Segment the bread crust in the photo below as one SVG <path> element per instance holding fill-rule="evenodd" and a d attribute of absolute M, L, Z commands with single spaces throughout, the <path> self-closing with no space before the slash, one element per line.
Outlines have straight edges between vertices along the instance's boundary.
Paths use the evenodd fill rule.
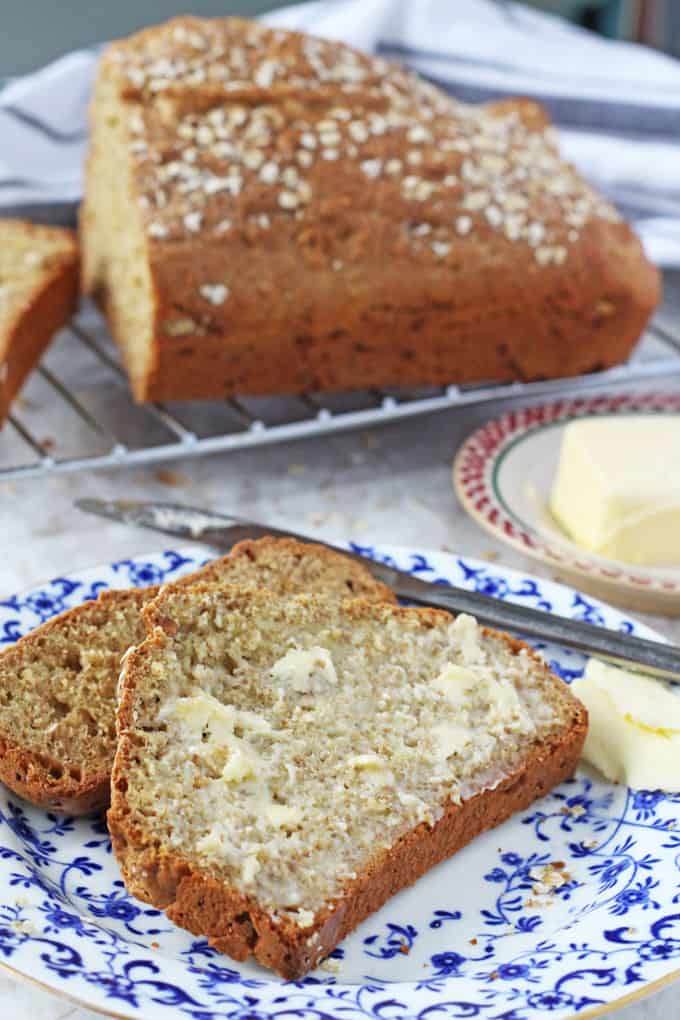
<path fill-rule="evenodd" d="M 570 190 L 596 199 L 565 162 L 555 164 L 554 176 L 566 175 L 563 195 L 547 186 L 526 208 L 527 224 L 550 231 L 551 245 L 537 261 L 538 243 L 519 241 L 510 202 L 501 214 L 489 197 L 492 190 L 523 201 L 522 182 L 484 177 L 483 154 L 470 170 L 465 150 L 443 149 L 447 129 L 422 145 L 401 131 L 377 131 L 363 143 L 337 119 L 342 145 L 321 159 L 321 144 L 302 149 L 295 124 L 303 121 L 309 129 L 339 106 L 362 126 L 392 102 L 381 82 L 414 99 L 412 113 L 424 101 L 437 111 L 434 120 L 415 121 L 422 130 L 447 119 L 444 94 L 418 84 L 393 66 L 335 44 L 337 67 L 346 59 L 364 74 L 361 84 L 346 91 L 323 78 L 312 85 L 305 47 L 321 43 L 301 35 L 258 28 L 254 46 L 242 45 L 256 26 L 240 19 L 179 18 L 116 43 L 103 57 L 100 73 L 101 95 L 92 105 L 93 138 L 109 103 L 122 123 L 144 123 L 122 143 L 130 182 L 124 202 L 140 239 L 138 256 L 148 279 L 148 358 L 127 358 L 135 396 L 138 401 L 361 388 L 571 376 L 609 367 L 627 358 L 660 296 L 660 279 L 631 230 L 604 201 L 584 220 L 562 201 Z M 281 208 L 288 192 L 265 182 L 236 156 L 217 156 L 189 135 L 176 135 L 180 118 L 241 103 L 246 110 L 269 107 L 283 117 L 260 156 L 300 175 L 312 190 L 296 207 Z M 94 185 L 111 153 L 94 141 L 88 166 L 82 237 L 90 265 L 84 283 L 106 310 L 122 351 L 132 349 L 123 301 L 109 268 L 116 255 L 109 233 L 98 234 Z M 205 76 L 223 57 L 204 63 L 180 40 L 193 34 L 223 53 L 239 48 L 271 65 L 289 65 L 291 80 L 278 76 L 270 86 L 260 82 L 256 62 L 242 72 L 238 89 L 186 81 L 180 74 L 158 84 L 144 74 L 150 58 L 188 58 Z M 158 180 L 151 160 L 181 162 L 187 149 L 193 151 L 188 165 L 218 176 L 237 168 L 241 190 L 207 192 L 192 206 L 169 179 Z M 523 145 L 547 137 L 548 117 L 539 105 L 519 98 L 478 108 L 481 120 L 515 117 L 525 130 Z M 493 214 L 466 200 L 485 191 Z M 416 194 L 419 179 L 436 185 L 431 193 Z M 299 167 L 300 151 L 318 155 Z M 556 150 L 547 140 L 536 159 Z M 384 170 L 389 163 L 403 165 L 396 175 Z M 295 85 L 296 72 L 308 81 Z M 414 180 L 415 195 L 404 185 Z"/>
<path fill-rule="evenodd" d="M 446 803 L 442 817 L 431 827 L 422 823 L 404 835 L 391 847 L 375 855 L 360 875 L 345 886 L 341 896 L 318 912 L 311 927 L 302 928 L 285 919 L 275 919 L 256 900 L 227 885 L 193 863 L 154 843 L 132 820 L 126 797 L 128 759 L 135 752 L 134 713 L 135 692 L 143 670 L 132 656 L 123 672 L 118 713 L 119 742 L 112 778 L 112 802 L 107 819 L 113 847 L 129 891 L 137 897 L 165 911 L 169 918 L 194 934 L 206 936 L 213 947 L 241 961 L 251 956 L 289 981 L 298 979 L 319 963 L 355 927 L 401 889 L 412 884 L 431 867 L 454 854 L 481 832 L 496 826 L 573 774 L 586 736 L 588 715 L 583 705 L 569 693 L 571 723 L 555 737 L 532 747 L 523 763 L 494 788 L 483 791 L 458 804 Z M 163 625 L 172 633 L 172 625 L 152 603 L 145 611 L 150 624 L 158 625 L 141 648 L 149 650 L 164 643 Z M 504 641 L 511 652 L 527 651 L 534 665 L 556 680 L 544 662 L 524 643 L 486 628 L 484 634 Z M 425 623 L 434 624 L 451 615 L 443 611 L 425 608 L 415 610 Z M 366 603 L 359 600 L 344 605 L 349 614 L 360 618 Z M 392 610 L 396 615 L 415 612 L 399 607 Z"/>
<path fill-rule="evenodd" d="M 372 576 L 369 568 L 370 560 L 364 566 L 340 551 L 312 542 L 302 542 L 296 539 L 284 537 L 265 536 L 255 540 L 247 539 L 235 544 L 228 554 L 208 563 L 198 570 L 174 582 L 173 586 L 184 586 L 204 582 L 226 581 L 223 573 L 225 566 L 247 560 L 264 570 L 275 566 L 275 559 L 280 554 L 291 559 L 294 564 L 303 564 L 311 552 L 315 561 L 321 564 L 327 574 L 341 574 L 346 590 L 344 594 L 348 597 L 360 597 L 397 605 L 397 597 L 390 588 Z M 300 586 L 290 584 L 290 590 L 300 592 Z M 266 583 L 261 581 L 259 587 L 267 587 Z"/>
<path fill-rule="evenodd" d="M 102 762 L 101 767 L 81 768 L 79 779 L 70 773 L 67 764 L 54 756 L 50 749 L 48 736 L 44 736 L 44 749 L 26 747 L 15 740 L 0 716 L 0 780 L 10 789 L 35 805 L 57 813 L 72 815 L 81 815 L 106 808 L 110 798 L 110 768 Z M 0 668 L 10 660 L 19 659 L 26 650 L 30 657 L 50 635 L 103 607 L 113 606 L 128 601 L 132 592 L 146 598 L 153 598 L 159 589 L 154 587 L 149 589 L 132 589 L 105 591 L 95 600 L 90 600 L 49 620 L 17 641 L 0 655 Z"/>
<path fill-rule="evenodd" d="M 110 798 L 111 762 L 102 762 L 100 768 L 83 771 L 80 780 L 71 776 L 66 765 L 51 754 L 47 740 L 43 752 L 25 747 L 13 740 L 11 734 L 3 724 L 0 709 L 0 780 L 13 791 L 37 806 L 62 814 L 81 815 L 107 808 Z M 200 582 L 208 584 L 222 581 L 226 570 L 241 560 L 247 560 L 275 573 L 277 556 L 284 556 L 304 566 L 306 557 L 321 565 L 327 574 L 339 575 L 347 588 L 346 595 L 355 593 L 376 601 L 395 603 L 396 598 L 391 590 L 372 577 L 367 569 L 337 551 L 312 543 L 302 543 L 296 540 L 268 536 L 258 540 L 247 540 L 237 544 L 227 555 L 212 561 L 193 573 L 166 587 L 183 586 Z M 10 657 L 21 656 L 25 650 L 39 649 L 40 643 L 54 631 L 58 631 L 90 612 L 95 602 L 89 601 L 53 618 L 20 639 L 0 655 L 0 665 Z M 146 588 L 107 591 L 101 593 L 97 601 L 99 606 L 115 605 L 129 598 L 132 591 L 148 606 L 159 593 L 159 586 Z"/>
<path fill-rule="evenodd" d="M 15 231 L 35 240 L 37 254 L 46 238 L 52 244 L 56 241 L 61 242 L 61 249 L 50 254 L 39 281 L 33 287 L 25 300 L 7 323 L 0 327 L 0 429 L 9 412 L 11 403 L 40 358 L 55 333 L 67 323 L 77 308 L 79 293 L 79 258 L 76 235 L 65 228 L 40 227 L 22 220 L 3 224 L 5 231 Z"/>
<path fill-rule="evenodd" d="M 211 946 L 242 962 L 250 957 L 289 980 L 297 980 L 321 962 L 340 941 L 400 890 L 410 885 L 440 861 L 447 859 L 484 831 L 499 825 L 513 814 L 524 809 L 574 773 L 585 737 L 586 719 L 584 711 L 561 743 L 534 752 L 524 767 L 490 791 L 483 792 L 457 805 L 449 804 L 442 818 L 430 829 L 423 823 L 374 860 L 330 909 L 320 914 L 310 928 L 301 930 L 282 921 L 278 925 L 258 904 L 177 856 L 141 847 L 119 811 L 109 810 L 107 820 L 114 851 L 122 869 L 127 888 L 135 896 L 165 911 L 169 919 L 196 935 L 206 936 Z"/>

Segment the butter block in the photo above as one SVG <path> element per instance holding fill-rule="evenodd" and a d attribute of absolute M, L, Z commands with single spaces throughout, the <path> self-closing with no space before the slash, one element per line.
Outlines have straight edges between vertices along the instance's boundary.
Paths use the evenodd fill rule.
<path fill-rule="evenodd" d="M 550 511 L 570 537 L 583 548 L 608 558 L 638 565 L 680 564 L 680 415 L 659 414 L 641 415 L 636 414 L 585 418 L 568 423 L 564 431 L 557 474 L 550 498 Z"/>
<path fill-rule="evenodd" d="M 673 793 L 680 792 L 680 697 L 656 680 L 611 666 L 596 660 L 590 660 L 583 677 L 572 682 L 572 691 L 585 705 L 589 714 L 589 727 L 583 751 L 583 758 L 614 782 L 621 782 L 635 789 L 662 790 Z"/>
<path fill-rule="evenodd" d="M 321 693 L 328 688 L 337 684 L 338 679 L 330 653 L 327 649 L 317 646 L 306 649 L 292 648 L 271 667 L 271 675 L 274 680 L 284 686 L 289 686 L 300 693 Z"/>

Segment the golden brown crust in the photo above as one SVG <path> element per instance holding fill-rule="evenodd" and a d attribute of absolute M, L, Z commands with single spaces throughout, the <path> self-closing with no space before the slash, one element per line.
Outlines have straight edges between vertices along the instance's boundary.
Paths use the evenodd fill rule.
<path fill-rule="evenodd" d="M 228 554 L 210 562 L 196 572 L 186 576 L 175 583 L 183 586 L 200 582 L 228 581 L 229 569 L 233 564 L 237 569 L 240 561 L 250 561 L 262 572 L 257 584 L 264 588 L 272 575 L 277 576 L 277 587 L 281 587 L 281 591 L 299 592 L 303 589 L 295 569 L 308 570 L 311 562 L 322 572 L 318 579 L 320 588 L 325 578 L 334 577 L 334 588 L 342 589 L 340 593 L 348 597 L 358 597 L 395 604 L 397 600 L 393 591 L 371 575 L 368 559 L 365 567 L 342 552 L 314 542 L 302 542 L 294 538 L 266 536 L 256 540 L 244 540 L 236 544 Z M 288 577 L 281 577 L 281 566 L 279 561 L 283 558 L 287 563 L 289 572 Z M 316 590 L 316 585 L 312 585 L 311 590 Z"/>
<path fill-rule="evenodd" d="M 61 228 L 48 228 L 20 221 L 5 221 L 0 224 L 0 242 L 11 249 L 13 237 L 19 235 L 34 242 L 36 256 L 44 255 L 40 275 L 28 287 L 24 298 L 8 320 L 0 323 L 0 426 L 9 413 L 10 405 L 30 372 L 35 367 L 54 334 L 67 323 L 77 307 L 79 290 L 79 258 L 76 238 L 74 232 Z"/>
<path fill-rule="evenodd" d="M 137 400 L 221 397 L 229 395 L 568 376 L 611 366 L 629 355 L 659 297 L 659 273 L 646 259 L 636 236 L 557 154 L 543 109 L 528 100 L 509 100 L 471 110 L 385 62 L 296 33 L 274 32 L 244 20 L 181 18 L 115 44 L 103 58 L 100 75 L 102 94 L 125 123 L 130 190 L 125 200 L 141 237 L 139 256 L 149 268 L 149 328 L 151 355 L 147 367 L 129 365 Z M 117 339 L 126 350 L 129 329 L 113 295 L 105 238 L 92 258 L 85 285 L 105 306 Z M 96 250 L 92 225 L 99 211 L 87 195 L 81 229 L 86 247 Z M 109 154 L 94 142 L 88 172 L 93 180 Z M 194 73 L 154 71 L 168 60 L 183 59 Z M 507 125 L 507 143 L 494 148 L 493 121 Z M 218 116 L 236 110 L 243 128 L 225 128 Z M 95 133 L 100 115 L 96 98 L 91 111 Z M 235 52 L 242 52 L 244 65 L 235 71 Z"/>
<path fill-rule="evenodd" d="M 42 735 L 42 746 L 29 747 L 17 742 L 0 710 L 0 780 L 13 791 L 36 805 L 58 813 L 81 815 L 107 807 L 110 797 L 110 764 L 103 761 L 94 767 L 79 764 L 74 770 L 53 753 L 48 735 Z M 28 665 L 34 657 L 40 657 L 44 645 L 52 633 L 58 633 L 95 613 L 107 613 L 110 607 L 127 603 L 132 598 L 138 597 L 141 606 L 143 599 L 155 597 L 158 588 L 104 591 L 96 600 L 90 600 L 49 620 L 17 641 L 0 655 L 0 669 L 17 670 Z M 77 699 L 77 691 L 73 690 L 72 696 Z"/>
<path fill-rule="evenodd" d="M 130 893 L 166 911 L 169 918 L 194 934 L 206 936 L 212 946 L 240 961 L 252 957 L 290 981 L 301 977 L 325 958 L 344 937 L 399 890 L 411 884 L 433 866 L 455 853 L 480 833 L 504 821 L 574 773 L 587 731 L 587 711 L 576 698 L 570 697 L 570 720 L 554 738 L 531 746 L 522 765 L 496 786 L 458 804 L 448 803 L 441 818 L 431 827 L 422 822 L 387 850 L 377 854 L 361 874 L 344 888 L 343 895 L 316 915 L 313 925 L 304 929 L 285 919 L 276 919 L 256 901 L 212 876 L 191 862 L 163 849 L 150 833 L 141 830 L 133 818 L 126 798 L 128 758 L 135 753 L 134 715 L 135 693 L 143 673 L 143 657 L 164 644 L 163 625 L 172 633 L 173 625 L 152 605 L 146 611 L 151 623 L 158 625 L 124 671 L 118 711 L 119 743 L 112 778 L 112 804 L 107 816 L 113 847 Z M 525 643 L 487 629 L 486 634 L 503 640 L 514 654 L 527 650 L 536 666 L 552 677 L 546 665 Z M 391 607 L 393 615 L 417 613 L 427 627 L 451 616 L 440 610 Z M 345 611 L 360 620 L 368 604 L 359 599 L 344 603 Z M 229 592 L 234 606 L 248 596 Z"/>
<path fill-rule="evenodd" d="M 194 934 L 207 936 L 211 945 L 241 962 L 251 956 L 289 981 L 298 979 L 324 959 L 347 934 L 400 890 L 412 884 L 436 864 L 451 856 L 482 832 L 497 825 L 527 806 L 574 773 L 588 724 L 583 710 L 561 742 L 534 750 L 521 770 L 505 779 L 495 789 L 478 794 L 459 805 L 450 804 L 441 819 L 431 828 L 423 823 L 400 840 L 348 886 L 343 897 L 317 919 L 314 926 L 303 930 L 283 922 L 278 924 L 254 902 L 177 857 L 140 847 L 121 813 L 110 809 L 107 819 L 115 854 L 121 865 L 127 888 L 137 897 L 165 910 L 170 919 Z"/>
<path fill-rule="evenodd" d="M 302 543 L 292 539 L 266 537 L 255 541 L 247 540 L 236 545 L 230 553 L 209 563 L 176 583 L 180 585 L 225 581 L 232 566 L 238 567 L 239 560 L 248 560 L 260 569 L 262 587 L 271 578 L 276 578 L 277 584 L 290 583 L 291 590 L 300 590 L 295 565 L 308 569 L 311 561 L 319 571 L 318 586 L 332 576 L 338 588 L 346 587 L 345 595 L 357 594 L 375 601 L 396 602 L 391 590 L 372 578 L 367 569 L 338 552 L 313 543 Z M 97 769 L 83 770 L 79 779 L 70 775 L 66 764 L 51 754 L 47 738 L 42 751 L 26 747 L 14 740 L 10 731 L 4 724 L 0 707 L 0 780 L 16 793 L 38 806 L 60 813 L 79 815 L 107 807 L 110 799 L 111 760 L 102 761 Z M 47 636 L 75 623 L 92 610 L 93 602 L 87 602 L 50 620 L 22 638 L 0 655 L 0 668 L 10 660 L 19 662 L 23 656 L 40 656 L 40 646 Z M 132 592 L 143 603 L 151 602 L 160 590 L 156 587 L 103 592 L 97 601 L 99 609 L 128 601 Z M 290 577 L 281 576 L 281 561 L 285 558 L 289 566 Z"/>

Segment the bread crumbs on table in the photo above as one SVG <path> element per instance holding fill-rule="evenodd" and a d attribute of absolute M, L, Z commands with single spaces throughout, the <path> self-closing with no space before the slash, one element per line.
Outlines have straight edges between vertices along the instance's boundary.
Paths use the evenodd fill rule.
<path fill-rule="evenodd" d="M 319 964 L 319 969 L 336 975 L 340 973 L 342 968 L 340 963 L 336 960 L 328 958 Z"/>
<path fill-rule="evenodd" d="M 372 433 L 363 433 L 361 439 L 361 440 L 366 449 L 371 450 L 377 449 L 380 445 L 380 441 L 378 437 Z"/>
<path fill-rule="evenodd" d="M 476 945 L 479 943 L 478 942 L 477 938 L 472 937 L 474 938 L 469 939 L 469 944 L 472 945 Z"/>
<path fill-rule="evenodd" d="M 180 487 L 188 485 L 188 478 L 180 473 L 166 468 L 159 468 L 155 473 L 155 478 L 163 484 L 173 487 Z"/>

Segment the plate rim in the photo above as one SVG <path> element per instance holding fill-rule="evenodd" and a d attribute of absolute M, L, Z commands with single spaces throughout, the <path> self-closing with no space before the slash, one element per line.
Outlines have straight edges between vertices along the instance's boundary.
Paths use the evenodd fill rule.
<path fill-rule="evenodd" d="M 456 452 L 452 468 L 454 490 L 465 512 L 494 537 L 540 563 L 604 585 L 675 602 L 680 598 L 680 579 L 662 577 L 621 561 L 609 560 L 584 550 L 582 555 L 559 549 L 537 531 L 534 526 L 516 516 L 507 503 L 497 480 L 497 474 L 503 459 L 510 449 L 531 438 L 531 434 L 577 419 L 591 417 L 615 417 L 621 414 L 680 414 L 680 394 L 657 391 L 646 391 L 632 394 L 609 394 L 550 401 L 507 411 L 481 425 L 467 436 Z"/>
<path fill-rule="evenodd" d="M 531 578 L 530 572 L 507 566 L 501 563 L 492 563 L 455 551 L 418 546 L 414 549 L 411 544 L 377 542 L 369 546 L 388 556 L 402 554 L 406 557 L 420 554 L 454 560 L 462 560 L 465 564 L 491 571 L 497 570 L 504 578 L 515 579 Z M 588 1010 L 564 1016 L 564 1020 L 595 1020 L 625 1006 L 629 1003 L 643 999 L 680 978 L 680 967 L 642 985 L 634 991 Z M 38 987 L 47 992 L 101 1015 L 123 1020 L 132 1014 L 121 1013 L 79 997 L 77 992 L 68 991 L 58 984 L 50 984 L 13 966 L 0 957 L 0 969 L 15 979 Z M 203 551 L 209 559 L 212 553 L 207 547 L 187 544 L 176 546 L 170 549 L 136 553 L 129 558 L 130 563 L 165 555 L 166 551 L 199 560 Z M 101 570 L 109 570 L 113 564 L 109 562 L 79 568 L 66 572 L 58 577 L 74 578 L 85 577 Z M 549 578 L 536 577 L 538 583 L 570 593 L 577 592 L 571 585 Z M 635 626 L 641 633 L 664 640 L 662 636 L 646 623 L 634 620 Z M 15 596 L 20 598 L 40 590 L 51 582 L 42 580 L 24 589 Z M 621 609 L 608 605 L 603 599 L 592 596 L 596 608 L 603 607 L 619 616 L 623 615 Z M 357 551 L 368 547 L 350 540 L 337 545 L 339 550 L 347 549 Z"/>
<path fill-rule="evenodd" d="M 585 1011 L 571 1014 L 562 1020 L 595 1020 L 648 998 L 680 980 L 680 966 L 674 970 L 611 1002 L 593 1007 Z M 0 958 L 0 971 L 8 974 L 11 978 L 30 986 L 35 986 L 45 992 L 56 996 L 62 1001 L 75 1004 L 79 1008 L 87 1009 L 98 1015 L 116 1020 L 130 1020 L 129 1015 L 105 1009 L 101 1006 L 92 1004 L 56 986 L 50 985 L 13 967 Z"/>

